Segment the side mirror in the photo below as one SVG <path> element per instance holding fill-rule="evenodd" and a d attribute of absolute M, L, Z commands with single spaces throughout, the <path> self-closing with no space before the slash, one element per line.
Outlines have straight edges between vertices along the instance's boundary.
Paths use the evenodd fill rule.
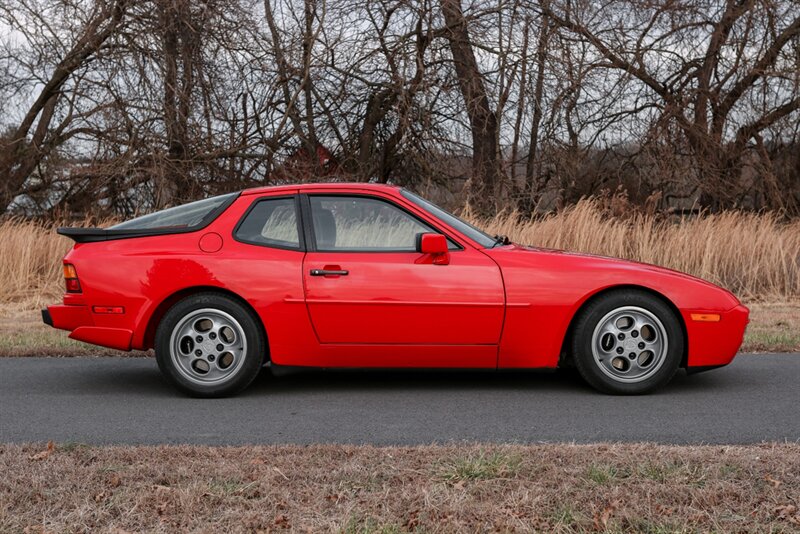
<path fill-rule="evenodd" d="M 441 254 L 448 252 L 447 238 L 444 235 L 436 233 L 421 233 L 417 235 L 417 251 L 424 254 Z"/>
<path fill-rule="evenodd" d="M 416 247 L 418 252 L 425 254 L 434 256 L 432 263 L 439 265 L 445 265 L 449 264 L 449 254 L 447 238 L 444 235 L 436 233 L 419 233 L 417 237 Z"/>

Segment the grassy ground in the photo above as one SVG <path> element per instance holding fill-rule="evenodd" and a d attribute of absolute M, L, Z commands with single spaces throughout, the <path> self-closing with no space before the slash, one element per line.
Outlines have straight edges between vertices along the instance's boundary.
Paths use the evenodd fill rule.
<path fill-rule="evenodd" d="M 264 532 L 286 530 L 305 532 L 590 532 L 795 532 L 800 526 L 800 445 L 667 447 L 652 445 L 431 446 L 408 448 L 377 448 L 369 446 L 282 446 L 237 448 L 167 447 L 91 447 L 60 444 L 49 451 L 44 445 L 0 445 L 0 532 L 128 532 L 133 531 Z"/>
<path fill-rule="evenodd" d="M 134 352 L 123 352 L 97 347 L 69 339 L 66 332 L 53 329 L 43 324 L 39 312 L 21 309 L 16 306 L 0 306 L 0 357 L 15 356 L 141 356 L 148 353 Z M 742 350 L 746 352 L 791 352 L 800 351 L 800 302 L 793 303 L 751 304 L 751 321 L 748 327 Z"/>
<path fill-rule="evenodd" d="M 749 304 L 751 311 L 751 321 L 748 326 L 742 350 L 746 352 L 800 352 L 800 302 L 793 303 L 775 303 L 769 304 L 759 303 Z"/>
<path fill-rule="evenodd" d="M 40 312 L 27 309 L 21 309 L 17 306 L 0 306 L 0 357 L 20 356 L 140 356 L 147 353 L 135 352 L 122 352 L 86 344 L 69 339 L 68 332 L 57 330 L 43 324 Z"/>

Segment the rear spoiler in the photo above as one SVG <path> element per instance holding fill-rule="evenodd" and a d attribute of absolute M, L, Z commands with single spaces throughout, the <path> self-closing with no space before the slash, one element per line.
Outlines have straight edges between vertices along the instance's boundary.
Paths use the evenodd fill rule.
<path fill-rule="evenodd" d="M 91 228 L 69 227 L 59 227 L 56 233 L 70 238 L 77 243 L 87 243 L 148 236 L 181 233 L 194 230 L 183 227 L 179 228 L 139 229 L 113 229 Z"/>

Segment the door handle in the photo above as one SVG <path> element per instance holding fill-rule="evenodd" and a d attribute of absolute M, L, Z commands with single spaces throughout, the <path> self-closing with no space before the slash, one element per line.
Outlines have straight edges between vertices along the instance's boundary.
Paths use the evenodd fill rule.
<path fill-rule="evenodd" d="M 315 269 L 310 269 L 310 276 L 345 276 L 349 274 L 349 270 L 337 270 Z"/>

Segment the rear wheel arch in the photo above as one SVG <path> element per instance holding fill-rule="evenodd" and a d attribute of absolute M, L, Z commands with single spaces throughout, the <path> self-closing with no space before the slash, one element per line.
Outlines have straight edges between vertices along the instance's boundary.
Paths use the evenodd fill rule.
<path fill-rule="evenodd" d="M 265 362 L 269 360 L 269 339 L 267 331 L 260 316 L 249 302 L 239 295 L 229 290 L 214 286 L 194 286 L 177 291 L 166 298 L 159 304 L 149 318 L 145 332 L 143 344 L 145 348 L 149 349 L 154 347 L 155 339 L 155 334 L 159 324 L 166 313 L 174 304 L 187 297 L 202 293 L 214 293 L 234 299 L 250 311 L 259 326 L 264 337 L 265 343 L 267 349 L 264 359 Z"/>
<path fill-rule="evenodd" d="M 615 292 L 627 290 L 634 290 L 646 293 L 660 300 L 670 308 L 675 316 L 682 330 L 684 343 L 682 360 L 680 366 L 686 368 L 688 360 L 688 335 L 684 318 L 675 304 L 663 294 L 648 287 L 632 284 L 625 284 L 608 287 L 595 292 L 585 299 L 575 312 L 572 317 L 563 339 L 559 361 L 559 368 L 565 365 L 571 365 L 571 344 L 574 333 L 574 326 L 581 314 L 591 303 L 604 296 Z"/>

